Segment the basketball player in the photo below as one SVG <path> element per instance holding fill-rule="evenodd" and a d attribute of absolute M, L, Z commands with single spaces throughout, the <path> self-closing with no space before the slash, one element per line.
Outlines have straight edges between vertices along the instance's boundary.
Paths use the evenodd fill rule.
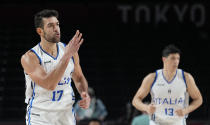
<path fill-rule="evenodd" d="M 79 104 L 81 108 L 88 109 L 90 102 L 90 98 L 87 91 L 88 89 L 88 85 L 86 80 L 82 72 L 79 62 L 78 50 L 83 42 L 82 33 L 76 30 L 76 33 L 70 42 L 66 45 L 60 42 L 60 30 L 58 18 L 58 12 L 55 10 L 45 10 L 38 12 L 35 16 L 35 28 L 41 39 L 41 42 L 31 49 L 24 54 L 21 59 L 21 63 L 24 70 L 26 82 L 26 97 L 25 102 L 28 104 L 27 109 L 26 121 L 26 125 L 76 125 L 75 118 L 74 110 L 72 105 L 74 104 L 75 98 L 73 90 L 71 86 L 71 78 L 73 79 L 76 87 L 82 98 Z"/>
<path fill-rule="evenodd" d="M 178 68 L 179 63 L 180 59 L 180 51 L 177 47 L 173 45 L 169 45 L 164 49 L 162 53 L 163 69 L 160 69 L 153 73 L 148 74 L 144 79 L 139 89 L 134 97 L 132 102 L 133 106 L 139 110 L 147 112 L 151 116 L 150 121 L 150 125 L 186 125 L 186 116 L 191 112 L 198 108 L 202 103 L 202 97 L 200 92 L 196 85 L 192 75 Z M 148 94 L 150 92 L 152 100 L 150 104 L 144 104 L 142 101 Z M 193 99 L 192 103 L 188 106 L 188 95 Z"/>

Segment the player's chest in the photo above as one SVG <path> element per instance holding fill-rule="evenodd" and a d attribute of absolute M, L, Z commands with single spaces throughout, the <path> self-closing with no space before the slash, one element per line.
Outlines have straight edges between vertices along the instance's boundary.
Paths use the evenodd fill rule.
<path fill-rule="evenodd" d="M 157 79 L 157 80 L 152 89 L 152 93 L 156 95 L 157 96 L 182 96 L 186 91 L 186 87 L 184 82 L 183 84 L 183 81 L 176 78 L 171 82 L 170 83 L 168 82 L 163 79 Z"/>

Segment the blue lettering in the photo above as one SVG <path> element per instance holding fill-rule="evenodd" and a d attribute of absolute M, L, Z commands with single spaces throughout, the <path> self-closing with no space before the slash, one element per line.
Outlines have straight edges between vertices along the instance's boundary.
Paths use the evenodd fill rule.
<path fill-rule="evenodd" d="M 156 104 L 166 104 L 170 105 L 183 104 L 184 102 L 185 101 L 181 98 L 174 98 L 176 99 L 170 98 L 153 98 L 152 101 L 153 102 Z"/>
<path fill-rule="evenodd" d="M 182 104 L 183 103 L 183 99 L 181 97 L 178 102 L 178 104 Z"/>
<path fill-rule="evenodd" d="M 171 97 L 170 99 L 170 105 L 176 105 L 177 103 L 177 99 L 175 97 L 174 101 Z"/>
<path fill-rule="evenodd" d="M 161 104 L 167 103 L 168 105 L 168 101 L 167 98 L 164 98 L 163 103 Z"/>
<path fill-rule="evenodd" d="M 63 85 L 71 83 L 71 78 L 69 77 L 65 78 L 67 77 L 64 77 L 64 83 L 60 82 L 59 81 L 58 85 Z"/>

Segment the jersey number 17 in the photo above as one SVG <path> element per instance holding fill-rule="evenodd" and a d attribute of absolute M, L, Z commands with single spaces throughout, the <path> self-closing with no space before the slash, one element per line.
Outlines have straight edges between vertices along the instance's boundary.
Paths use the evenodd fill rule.
<path fill-rule="evenodd" d="M 59 90 L 57 91 L 53 91 L 53 96 L 52 101 L 59 101 L 61 98 L 63 94 L 63 90 Z M 57 95 L 59 96 L 56 96 Z"/>

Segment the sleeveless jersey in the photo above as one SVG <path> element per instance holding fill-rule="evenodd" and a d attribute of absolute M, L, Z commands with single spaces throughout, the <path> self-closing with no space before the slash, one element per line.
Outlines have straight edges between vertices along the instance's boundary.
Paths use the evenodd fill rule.
<path fill-rule="evenodd" d="M 73 58 L 71 58 L 62 78 L 53 91 L 45 89 L 34 82 L 30 77 L 30 76 L 25 73 L 26 88 L 25 95 L 26 96 L 25 101 L 29 106 L 30 111 L 32 107 L 35 108 L 42 110 L 51 111 L 63 110 L 70 109 L 74 103 L 75 99 L 74 93 L 72 88 L 71 85 L 71 80 L 72 74 L 74 70 L 74 62 Z M 44 69 L 47 73 L 51 72 L 56 66 L 57 65 L 64 54 L 65 44 L 60 42 L 58 43 L 57 44 L 57 57 L 54 57 L 50 55 L 45 51 L 44 51 L 40 45 L 40 43 L 31 49 L 31 51 L 35 53 L 40 62 L 40 64 Z"/>
<path fill-rule="evenodd" d="M 174 125 L 172 124 L 177 123 L 180 125 L 184 125 L 185 123 L 185 117 L 180 117 L 174 112 L 178 109 L 182 109 L 185 108 L 188 104 L 189 100 L 189 96 L 187 92 L 187 88 L 183 70 L 179 69 L 177 69 L 176 74 L 172 80 L 171 81 L 167 81 L 163 73 L 163 70 L 161 69 L 156 71 L 156 76 L 154 81 L 152 85 L 150 94 L 151 94 L 152 103 L 156 106 L 156 110 L 154 114 L 151 116 L 151 120 L 152 120 L 157 123 L 161 124 L 165 124 Z"/>

